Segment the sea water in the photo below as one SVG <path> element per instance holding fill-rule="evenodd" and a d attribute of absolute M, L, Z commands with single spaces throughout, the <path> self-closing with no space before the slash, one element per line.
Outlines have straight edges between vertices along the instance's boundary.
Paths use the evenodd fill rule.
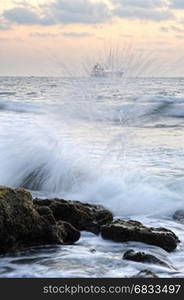
<path fill-rule="evenodd" d="M 0 184 L 15 187 L 24 187 L 31 191 L 33 197 L 47 198 L 58 197 L 73 200 L 78 200 L 94 204 L 100 204 L 112 211 L 115 217 L 138 220 L 149 226 L 165 227 L 172 230 L 179 236 L 181 242 L 176 251 L 169 254 L 160 248 L 139 243 L 131 242 L 119 244 L 103 240 L 100 236 L 96 236 L 91 233 L 83 232 L 81 238 L 75 245 L 57 246 L 46 246 L 27 249 L 14 255 L 0 258 L 0 277 L 132 277 L 140 270 L 147 268 L 155 272 L 161 277 L 184 277 L 183 257 L 184 253 L 183 242 L 184 242 L 183 225 L 173 220 L 172 215 L 177 209 L 184 208 L 184 86 L 184 78 L 129 78 L 51 77 L 0 77 Z M 130 248 L 137 250 L 146 250 L 156 254 L 174 266 L 177 271 L 160 266 L 133 262 L 122 260 L 123 253 Z"/>

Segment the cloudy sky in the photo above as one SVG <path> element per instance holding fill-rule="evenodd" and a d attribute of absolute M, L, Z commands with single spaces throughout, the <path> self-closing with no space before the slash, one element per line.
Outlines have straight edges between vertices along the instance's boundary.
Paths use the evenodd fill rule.
<path fill-rule="evenodd" d="M 111 48 L 122 53 L 122 60 L 131 60 L 130 56 L 139 58 L 142 57 L 141 65 L 144 60 L 155 59 L 155 66 L 162 63 L 162 70 L 159 70 L 160 75 L 179 76 L 184 76 L 184 0 L 28 0 L 0 0 L 0 75 L 61 75 L 63 68 L 81 62 L 85 65 L 89 62 L 97 60 L 102 55 L 107 56 Z"/>

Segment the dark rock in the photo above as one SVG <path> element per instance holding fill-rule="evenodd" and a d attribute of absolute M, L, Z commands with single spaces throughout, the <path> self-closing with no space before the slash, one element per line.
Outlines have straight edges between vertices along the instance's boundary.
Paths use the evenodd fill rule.
<path fill-rule="evenodd" d="M 156 264 L 172 269 L 174 269 L 175 268 L 168 263 L 163 260 L 152 254 L 147 253 L 143 252 L 136 252 L 132 249 L 131 249 L 127 251 L 126 251 L 123 256 L 123 259 L 129 260 L 137 262 L 145 263 Z"/>
<path fill-rule="evenodd" d="M 173 219 L 178 221 L 182 223 L 184 223 L 184 210 L 178 210 L 174 213 L 173 218 Z"/>
<path fill-rule="evenodd" d="M 62 233 L 62 238 L 64 243 L 70 243 L 68 244 L 74 243 L 79 240 L 80 236 L 80 232 L 74 227 L 69 223 L 60 221 L 58 222 L 57 223 L 56 227 L 59 227 Z"/>
<path fill-rule="evenodd" d="M 143 224 L 137 221 L 135 221 L 129 220 L 131 221 L 116 220 L 109 224 L 102 226 L 101 229 L 102 237 L 105 239 L 109 239 L 116 242 L 123 242 L 134 241 L 141 242 L 152 245 L 158 246 L 164 249 L 169 252 L 174 250 L 179 242 L 179 240 L 177 236 L 170 230 L 164 228 L 158 227 L 160 228 L 148 227 L 144 226 Z"/>
<path fill-rule="evenodd" d="M 53 225 L 57 224 L 56 223 L 56 221 L 53 215 L 52 211 L 49 207 L 45 206 L 39 207 L 39 205 L 36 209 L 39 214 L 39 215 L 44 216 L 44 219 L 46 219 Z"/>
<path fill-rule="evenodd" d="M 88 250 L 92 253 L 96 253 L 96 249 L 93 248 Z"/>
<path fill-rule="evenodd" d="M 77 240 L 77 236 L 79 239 L 80 233 L 71 226 L 64 224 L 57 224 L 52 212 L 49 208 L 44 206 L 36 210 L 34 206 L 31 194 L 23 189 L 14 189 L 6 187 L 0 186 L 0 253 L 3 254 L 7 252 L 16 250 L 25 247 L 37 245 L 52 244 L 60 244 L 72 242 Z"/>
<path fill-rule="evenodd" d="M 146 269 L 141 271 L 136 275 L 131 278 L 158 278 L 160 277 L 153 272 L 149 270 Z"/>
<path fill-rule="evenodd" d="M 35 198 L 34 201 L 35 208 L 38 209 L 38 207 L 47 206 L 52 212 L 57 222 L 61 220 L 65 221 L 71 224 L 79 230 L 83 230 L 92 232 L 98 234 L 102 225 L 106 224 L 112 221 L 113 219 L 112 213 L 110 211 L 106 210 L 101 206 L 92 205 L 84 203 L 77 201 L 68 201 L 61 199 L 39 199 Z"/>

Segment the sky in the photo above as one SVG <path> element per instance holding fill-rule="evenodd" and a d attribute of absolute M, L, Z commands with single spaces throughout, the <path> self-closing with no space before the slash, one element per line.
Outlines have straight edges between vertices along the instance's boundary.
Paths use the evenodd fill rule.
<path fill-rule="evenodd" d="M 184 76 L 184 0 L 49 0 L 0 0 L 0 76 L 17 76 L 32 75 L 61 76 L 63 72 L 74 73 L 80 73 L 84 70 L 88 70 L 96 61 L 108 61 L 110 54 L 117 64 L 121 64 L 133 73 L 139 69 L 139 73 L 155 76 Z"/>

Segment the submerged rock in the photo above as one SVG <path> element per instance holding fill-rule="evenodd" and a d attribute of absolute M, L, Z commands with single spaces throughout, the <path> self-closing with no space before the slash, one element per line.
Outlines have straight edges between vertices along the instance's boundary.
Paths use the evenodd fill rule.
<path fill-rule="evenodd" d="M 93 248 L 88 250 L 92 253 L 96 253 L 96 249 Z"/>
<path fill-rule="evenodd" d="M 179 242 L 179 240 L 175 233 L 170 230 L 164 228 L 158 227 L 160 228 L 148 227 L 144 226 L 143 224 L 137 221 L 129 220 L 130 221 L 116 220 L 111 223 L 103 226 L 102 226 L 101 230 L 102 236 L 105 239 L 109 239 L 116 242 L 121 242 L 136 241 L 141 242 L 152 245 L 158 246 L 164 249 L 169 252 L 174 250 Z"/>
<path fill-rule="evenodd" d="M 132 249 L 131 249 L 127 251 L 126 251 L 123 256 L 123 259 L 129 260 L 137 262 L 145 263 L 156 264 L 172 269 L 174 269 L 175 268 L 168 263 L 163 260 L 152 254 L 147 253 L 138 251 L 137 252 Z"/>
<path fill-rule="evenodd" d="M 158 278 L 160 277 L 153 272 L 149 270 L 145 269 L 146 270 L 143 270 L 138 273 L 134 276 L 131 278 Z"/>
<path fill-rule="evenodd" d="M 3 254 L 9 251 L 13 251 L 25 247 L 37 245 L 52 244 L 72 243 L 80 238 L 80 233 L 72 226 L 64 222 L 62 223 L 57 223 L 53 215 L 52 211 L 47 206 L 43 206 L 37 210 L 35 208 L 33 205 L 33 201 L 32 197 L 30 193 L 23 189 L 13 189 L 8 187 L 0 186 L 0 253 Z"/>
<path fill-rule="evenodd" d="M 38 199 L 34 199 L 34 204 L 35 208 L 39 211 L 41 207 L 46 206 L 51 210 L 56 220 L 57 221 L 61 220 L 69 223 L 79 230 L 83 230 L 92 232 L 97 234 L 101 231 L 101 226 L 108 223 L 112 221 L 113 219 L 112 213 L 101 206 L 92 205 L 84 203 L 77 201 L 68 201 L 61 199 Z"/>
<path fill-rule="evenodd" d="M 178 221 L 182 223 L 184 223 L 184 210 L 178 210 L 174 213 L 173 218 L 173 219 Z"/>

